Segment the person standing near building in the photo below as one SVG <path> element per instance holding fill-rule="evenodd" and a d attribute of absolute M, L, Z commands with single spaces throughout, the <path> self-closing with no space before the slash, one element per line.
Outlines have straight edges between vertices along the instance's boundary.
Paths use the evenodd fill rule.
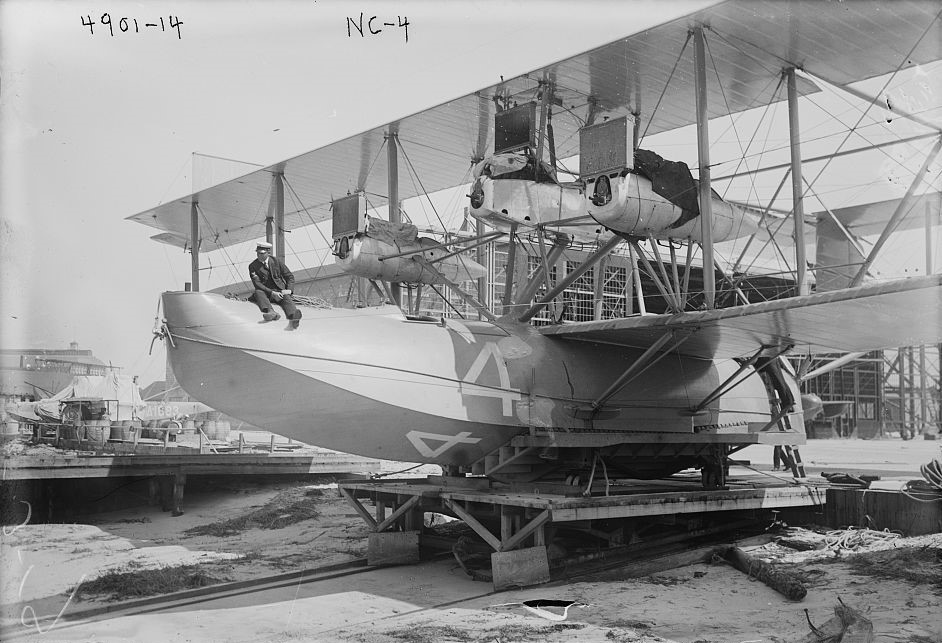
<path fill-rule="evenodd" d="M 263 321 L 268 322 L 280 319 L 280 314 L 272 310 L 272 302 L 278 304 L 284 311 L 289 323 L 288 330 L 294 330 L 298 328 L 302 314 L 297 308 L 292 298 L 294 281 L 294 276 L 283 261 L 277 257 L 271 255 L 272 244 L 267 242 L 258 242 L 256 249 L 256 259 L 249 264 L 249 272 L 251 280 L 255 289 L 253 297 L 263 315 Z"/>

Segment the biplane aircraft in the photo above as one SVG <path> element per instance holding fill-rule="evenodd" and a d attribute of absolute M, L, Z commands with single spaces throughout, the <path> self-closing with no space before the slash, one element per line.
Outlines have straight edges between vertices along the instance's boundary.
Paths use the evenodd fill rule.
<path fill-rule="evenodd" d="M 939 194 L 929 173 L 941 146 L 939 112 L 918 113 L 858 89 L 859 82 L 930 66 L 942 59 L 938 2 L 843 2 L 730 0 L 276 164 L 129 217 L 163 231 L 159 238 L 192 250 L 194 291 L 164 293 L 156 333 L 166 340 L 169 361 L 180 385 L 193 397 L 232 416 L 311 444 L 370 457 L 441 464 L 448 475 L 479 474 L 510 480 L 585 480 L 604 468 L 607 476 L 653 478 L 699 467 L 705 487 L 723 486 L 730 454 L 754 444 L 798 446 L 804 442 L 799 371 L 786 356 L 852 352 L 942 342 L 942 276 L 932 275 L 889 281 L 871 278 L 872 263 L 892 232 L 921 226 L 923 208 L 938 208 Z M 313 305 L 294 334 L 275 324 L 261 324 L 254 303 L 198 290 L 199 253 L 266 237 L 283 257 L 285 229 L 333 221 L 334 255 L 347 273 L 371 279 L 388 303 L 351 309 Z M 906 149 L 909 156 L 922 141 L 922 160 L 893 174 L 908 177 L 904 195 L 877 205 L 828 203 L 814 186 L 824 169 L 865 149 Z M 606 260 L 629 255 L 638 307 L 625 314 L 569 322 L 553 316 L 540 326 L 530 323 L 584 275 L 603 275 Z M 889 138 L 845 145 L 864 119 L 844 124 L 833 150 L 810 159 L 803 156 L 799 104 L 825 89 L 854 95 Z M 468 213 L 482 224 L 475 236 L 423 242 L 401 217 L 400 201 L 466 185 Z M 736 169 L 715 180 L 710 171 L 721 163 L 709 128 L 733 129 L 740 114 L 785 107 L 789 124 L 776 133 L 762 120 L 740 138 L 780 140 L 778 157 L 744 146 L 735 152 Z M 446 284 L 472 306 L 477 318 L 430 316 L 403 305 L 401 289 Z M 503 298 L 489 306 L 465 282 L 482 274 L 468 252 L 486 243 L 506 247 Z M 747 252 L 792 257 L 781 279 L 786 296 L 758 302 L 748 288 Z M 683 133 L 697 146 L 694 170 L 654 148 L 658 134 Z M 575 243 L 589 249 L 582 262 L 558 278 L 550 268 Z M 807 256 L 807 241 L 816 224 L 831 265 Z M 774 194 L 760 198 L 754 177 L 763 172 L 780 180 Z M 881 233 L 869 249 L 854 232 L 854 225 Z M 517 269 L 526 243 L 537 260 L 534 269 Z M 400 159 L 420 180 L 399 184 Z M 735 243 L 735 262 L 717 250 L 725 243 Z M 813 194 L 820 207 L 808 216 L 803 205 Z M 802 174 L 803 163 L 815 162 L 815 178 Z M 389 220 L 376 221 L 385 204 Z"/>

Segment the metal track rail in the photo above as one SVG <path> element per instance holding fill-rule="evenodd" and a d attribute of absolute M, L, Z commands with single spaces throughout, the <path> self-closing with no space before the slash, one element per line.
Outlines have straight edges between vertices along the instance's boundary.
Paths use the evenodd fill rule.
<path fill-rule="evenodd" d="M 366 573 L 375 570 L 377 566 L 368 566 L 366 559 L 358 559 L 353 561 L 314 569 L 307 569 L 242 581 L 223 583 L 200 588 L 105 605 L 82 610 L 68 610 L 60 615 L 37 615 L 36 622 L 39 626 L 57 620 L 56 629 L 102 620 L 159 612 L 176 608 L 196 605 L 224 598 L 245 595 L 290 586 L 303 585 Z M 15 632 L 5 628 L 4 637 L 23 636 L 30 633 L 31 629 Z M 25 606 L 14 605 L 9 608 L 11 612 L 19 614 Z"/>

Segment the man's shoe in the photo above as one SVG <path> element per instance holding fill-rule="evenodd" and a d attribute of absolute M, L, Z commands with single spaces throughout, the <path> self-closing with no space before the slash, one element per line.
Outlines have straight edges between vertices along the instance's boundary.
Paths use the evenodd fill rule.
<path fill-rule="evenodd" d="M 263 314 L 263 318 L 265 322 L 276 321 L 280 318 L 280 314 L 276 312 L 267 312 Z"/>

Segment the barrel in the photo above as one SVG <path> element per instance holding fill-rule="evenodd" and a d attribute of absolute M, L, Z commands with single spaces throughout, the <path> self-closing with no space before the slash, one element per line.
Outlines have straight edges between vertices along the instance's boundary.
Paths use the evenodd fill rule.
<path fill-rule="evenodd" d="M 19 433 L 19 422 L 13 420 L 9 420 L 2 423 L 2 434 L 4 438 L 17 436 Z"/>
<path fill-rule="evenodd" d="M 213 440 L 217 439 L 217 422 L 214 420 L 205 420 L 202 425 L 202 430 L 205 435 L 208 439 Z"/>
<path fill-rule="evenodd" d="M 110 429 L 110 439 L 115 440 L 128 440 L 130 435 L 130 421 L 123 422 L 112 422 Z"/>
<path fill-rule="evenodd" d="M 223 441 L 228 441 L 231 428 L 229 422 L 220 420 L 216 422 L 216 437 L 215 439 Z"/>
<path fill-rule="evenodd" d="M 98 443 L 102 442 L 106 430 L 110 430 L 110 420 L 94 420 L 90 421 L 87 421 L 85 427 L 85 439 L 89 441 Z"/>

